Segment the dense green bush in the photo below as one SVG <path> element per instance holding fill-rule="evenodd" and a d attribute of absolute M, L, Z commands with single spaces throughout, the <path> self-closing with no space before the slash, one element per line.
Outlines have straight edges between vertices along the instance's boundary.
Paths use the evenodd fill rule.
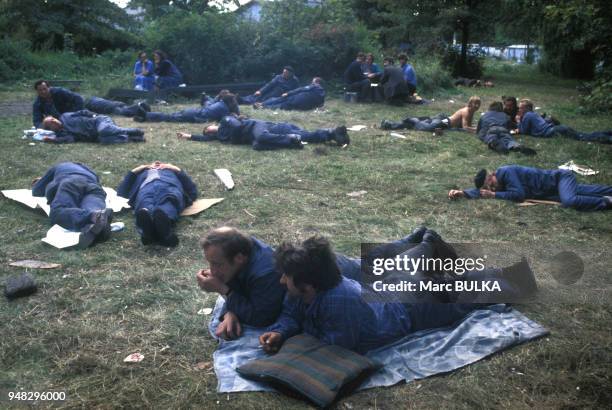
<path fill-rule="evenodd" d="M 422 95 L 429 96 L 443 89 L 448 89 L 453 88 L 453 81 L 450 73 L 441 64 L 438 59 L 417 54 L 410 62 L 413 66 L 417 75 L 417 83 L 418 93 Z"/>

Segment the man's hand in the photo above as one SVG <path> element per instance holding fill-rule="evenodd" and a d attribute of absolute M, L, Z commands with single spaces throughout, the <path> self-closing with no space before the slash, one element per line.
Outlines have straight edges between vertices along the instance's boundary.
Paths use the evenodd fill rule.
<path fill-rule="evenodd" d="M 191 139 L 191 134 L 182 132 L 177 132 L 177 134 L 176 134 L 178 139 L 182 139 L 187 140 Z"/>
<path fill-rule="evenodd" d="M 226 340 L 230 340 L 235 339 L 241 336 L 242 330 L 238 317 L 232 312 L 228 311 L 224 315 L 223 321 L 221 321 L 216 330 L 215 335 Z"/>
<path fill-rule="evenodd" d="M 259 337 L 259 341 L 263 349 L 267 353 L 276 353 L 282 345 L 282 335 L 277 332 L 266 332 Z"/>
<path fill-rule="evenodd" d="M 255 92 L 254 95 L 259 96 L 261 95 L 261 90 L 260 92 L 259 90 Z"/>
<path fill-rule="evenodd" d="M 160 165 L 160 169 L 167 169 L 173 171 L 177 173 L 181 171 L 182 170 L 178 167 L 172 164 L 168 163 L 164 163 Z"/>
<path fill-rule="evenodd" d="M 196 278 L 199 286 L 202 290 L 209 292 L 214 292 L 218 293 L 222 295 L 226 295 L 229 291 L 229 287 L 219 279 L 215 277 L 211 274 L 210 270 L 206 269 L 207 270 L 202 269 L 196 274 Z"/>
<path fill-rule="evenodd" d="M 448 194 L 448 198 L 451 199 L 456 199 L 463 198 L 465 195 L 463 191 L 461 190 L 450 190 Z"/>
<path fill-rule="evenodd" d="M 150 167 L 149 165 L 140 165 L 132 170 L 132 173 L 137 174 L 141 172 Z"/>
<path fill-rule="evenodd" d="M 496 192 L 485 189 L 480 189 L 480 194 L 481 198 L 485 198 L 488 199 L 495 198 L 495 193 Z"/>

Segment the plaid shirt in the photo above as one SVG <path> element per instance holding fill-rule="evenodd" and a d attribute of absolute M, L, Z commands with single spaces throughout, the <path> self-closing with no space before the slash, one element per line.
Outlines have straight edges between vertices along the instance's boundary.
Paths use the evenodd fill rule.
<path fill-rule="evenodd" d="M 360 283 L 343 277 L 342 281 L 334 288 L 318 293 L 315 298 L 310 304 L 306 304 L 300 299 L 286 296 L 282 312 L 276 323 L 269 327 L 268 331 L 280 332 L 284 340 L 301 332 L 309 334 L 329 344 L 337 345 L 363 353 L 389 343 L 402 337 L 410 332 L 410 320 L 406 308 L 400 303 L 366 303 L 362 298 Z"/>

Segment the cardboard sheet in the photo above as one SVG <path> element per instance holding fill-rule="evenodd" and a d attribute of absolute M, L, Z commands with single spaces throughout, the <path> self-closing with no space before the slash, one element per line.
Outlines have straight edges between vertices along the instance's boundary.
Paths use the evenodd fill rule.
<path fill-rule="evenodd" d="M 224 200 L 224 198 L 211 198 L 209 199 L 199 199 L 194 201 L 192 205 L 186 208 L 181 212 L 181 216 L 189 216 L 197 214 Z"/>
<path fill-rule="evenodd" d="M 41 240 L 44 242 L 59 249 L 62 249 L 78 245 L 80 233 L 67 230 L 56 224 L 50 228 L 46 235 L 47 236 Z"/>

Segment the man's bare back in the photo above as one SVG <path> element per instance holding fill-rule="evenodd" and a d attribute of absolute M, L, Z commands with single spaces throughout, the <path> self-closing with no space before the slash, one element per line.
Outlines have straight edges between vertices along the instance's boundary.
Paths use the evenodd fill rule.
<path fill-rule="evenodd" d="M 456 111 L 453 115 L 449 117 L 450 122 L 449 127 L 452 128 L 462 128 L 470 132 L 475 132 L 477 128 L 472 126 L 473 119 L 475 112 L 480 108 L 480 104 L 479 100 L 477 104 L 473 103 Z"/>

